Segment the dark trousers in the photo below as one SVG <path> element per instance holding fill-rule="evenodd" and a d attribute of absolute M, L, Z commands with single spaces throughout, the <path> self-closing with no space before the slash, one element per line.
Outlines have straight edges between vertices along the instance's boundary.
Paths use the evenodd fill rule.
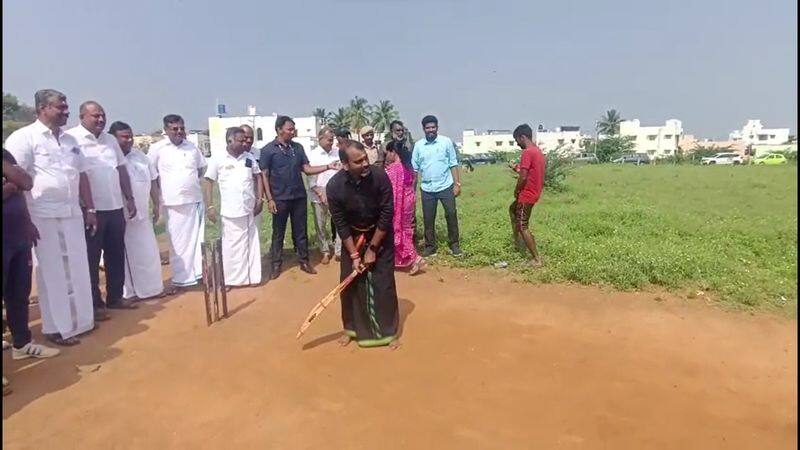
<path fill-rule="evenodd" d="M 277 213 L 273 215 L 272 230 L 271 259 L 273 268 L 281 269 L 283 246 L 286 230 L 288 220 L 291 220 L 292 239 L 295 251 L 301 264 L 309 262 L 307 226 L 307 210 L 308 208 L 306 198 L 290 200 L 276 200 Z"/>
<path fill-rule="evenodd" d="M 436 249 L 436 244 L 435 225 L 438 203 L 441 202 L 444 208 L 448 232 L 448 240 L 451 248 L 459 244 L 459 233 L 456 204 L 452 185 L 450 187 L 442 191 L 434 193 L 421 191 L 421 199 L 423 212 L 425 247 L 427 250 L 432 251 Z"/>
<path fill-rule="evenodd" d="M 32 265 L 31 246 L 27 243 L 13 243 L 8 245 L 4 244 L 2 250 L 2 268 L 3 274 L 2 283 L 2 294 L 5 304 L 9 328 L 12 335 L 14 348 L 21 348 L 31 341 L 31 334 L 28 323 L 29 317 L 29 299 L 32 283 Z"/>
<path fill-rule="evenodd" d="M 107 211 L 97 211 L 97 230 L 95 236 L 90 236 L 88 229 L 86 233 L 87 251 L 94 308 L 100 308 L 104 306 L 99 285 L 99 265 L 102 251 L 106 278 L 106 304 L 113 304 L 122 299 L 125 274 L 124 270 L 125 248 L 124 244 L 125 224 L 123 209 Z"/>

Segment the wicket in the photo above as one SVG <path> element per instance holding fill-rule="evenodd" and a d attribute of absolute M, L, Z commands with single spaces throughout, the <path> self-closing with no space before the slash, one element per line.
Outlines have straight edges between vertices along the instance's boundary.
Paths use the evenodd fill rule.
<path fill-rule="evenodd" d="M 203 285 L 205 306 L 207 325 L 209 326 L 214 322 L 228 317 L 227 294 L 225 287 L 221 240 L 219 238 L 209 244 L 205 242 L 201 243 Z M 221 296 L 222 305 L 221 312 L 219 301 Z"/>

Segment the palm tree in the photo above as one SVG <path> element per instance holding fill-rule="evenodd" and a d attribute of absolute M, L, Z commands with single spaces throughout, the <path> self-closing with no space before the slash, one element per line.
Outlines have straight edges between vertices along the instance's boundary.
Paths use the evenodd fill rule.
<path fill-rule="evenodd" d="M 611 109 L 604 115 L 598 123 L 598 131 L 602 134 L 608 136 L 615 136 L 619 134 L 620 124 L 623 120 L 621 116 L 615 109 Z"/>
<path fill-rule="evenodd" d="M 348 109 L 339 107 L 337 111 L 330 113 L 327 119 L 327 124 L 332 127 L 338 129 L 338 128 L 349 127 L 348 118 Z"/>
<path fill-rule="evenodd" d="M 350 105 L 347 109 L 348 116 L 347 118 L 348 124 L 347 124 L 354 133 L 358 133 L 358 130 L 369 123 L 369 118 L 371 109 L 366 99 L 357 96 L 350 101 Z"/>
<path fill-rule="evenodd" d="M 312 113 L 313 116 L 317 118 L 320 122 L 322 126 L 324 126 L 328 123 L 329 115 L 324 108 L 316 108 Z"/>
<path fill-rule="evenodd" d="M 371 118 L 371 124 L 375 129 L 376 135 L 380 136 L 384 131 L 388 131 L 390 123 L 395 120 L 398 119 L 399 115 L 391 101 L 387 100 L 380 100 L 377 104 L 372 107 Z"/>

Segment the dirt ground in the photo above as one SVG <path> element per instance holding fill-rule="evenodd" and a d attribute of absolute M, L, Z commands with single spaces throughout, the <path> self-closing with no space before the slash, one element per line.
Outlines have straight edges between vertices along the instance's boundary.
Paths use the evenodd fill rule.
<path fill-rule="evenodd" d="M 8 351 L 3 354 L 3 373 L 12 380 L 13 394 L 3 398 L 3 449 L 74 448 L 293 448 L 398 449 L 402 448 L 473 449 L 527 448 L 692 449 L 773 449 L 797 447 L 797 321 L 761 314 L 729 312 L 692 300 L 651 293 L 621 293 L 576 286 L 540 286 L 518 283 L 496 271 L 470 272 L 435 268 L 415 279 L 398 273 L 403 329 L 400 350 L 339 348 L 339 306 L 333 304 L 300 341 L 294 340 L 297 328 L 311 306 L 335 285 L 338 268 L 331 265 L 312 278 L 294 268 L 262 287 L 230 292 L 231 317 L 207 328 L 200 291 L 143 304 L 137 311 L 113 311 L 113 318 L 57 359 L 12 361 Z"/>

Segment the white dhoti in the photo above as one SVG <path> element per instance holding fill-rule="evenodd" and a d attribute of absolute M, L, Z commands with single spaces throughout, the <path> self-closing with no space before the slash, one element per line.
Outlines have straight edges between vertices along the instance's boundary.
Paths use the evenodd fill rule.
<path fill-rule="evenodd" d="M 42 333 L 47 334 L 60 334 L 62 338 L 69 338 L 91 330 L 94 326 L 94 315 L 83 218 L 79 216 L 67 218 L 41 218 L 33 216 L 32 221 L 39 230 L 40 238 L 34 249 L 37 261 L 36 278 L 42 321 Z"/>
<path fill-rule="evenodd" d="M 193 203 L 177 206 L 165 206 L 170 247 L 170 261 L 173 284 L 180 286 L 188 286 L 195 285 L 202 277 L 202 263 L 201 244 L 204 239 L 204 209 L 202 203 Z"/>
<path fill-rule="evenodd" d="M 158 296 L 163 293 L 164 287 L 162 278 L 160 254 L 153 226 L 148 219 L 134 220 L 126 222 L 125 237 L 125 282 L 123 290 L 123 297 L 127 299 L 134 297 L 142 299 Z"/>
<path fill-rule="evenodd" d="M 255 218 L 251 216 L 232 218 L 221 216 L 221 234 L 222 256 L 225 282 L 226 286 L 240 286 L 261 283 L 261 260 L 259 236 L 259 232 L 255 224 Z"/>

